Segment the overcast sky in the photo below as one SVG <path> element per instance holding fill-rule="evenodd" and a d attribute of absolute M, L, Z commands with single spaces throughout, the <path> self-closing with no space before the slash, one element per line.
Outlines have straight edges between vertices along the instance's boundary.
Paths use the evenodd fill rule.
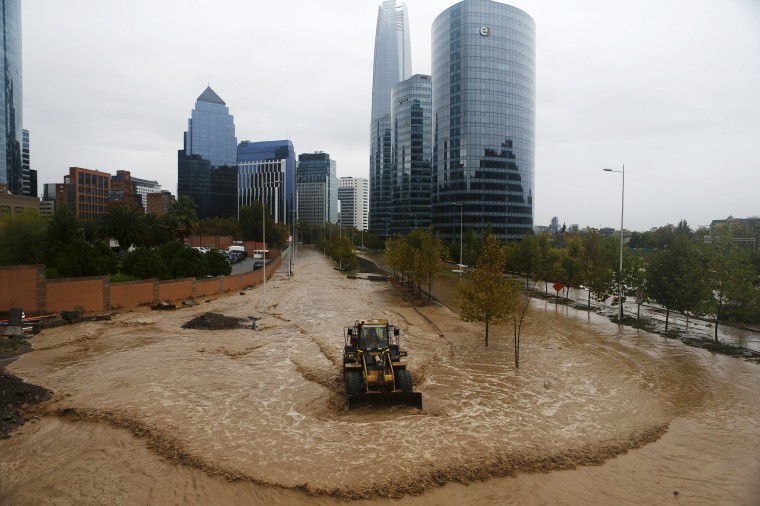
<path fill-rule="evenodd" d="M 39 184 L 61 182 L 71 165 L 113 173 L 123 168 L 138 177 L 156 181 L 176 195 L 177 156 L 194 102 L 208 84 L 225 100 L 234 117 L 238 142 L 291 138 L 297 153 L 324 151 L 337 161 L 338 176 L 368 177 L 372 68 L 378 0 L 130 0 L 22 0 L 24 127 L 30 130 L 32 168 L 38 171 Z M 686 219 L 693 228 L 719 218 L 760 216 L 760 0 L 573 0 L 516 0 L 510 3 L 532 15 L 537 25 L 537 102 L 535 224 L 546 225 L 557 215 L 560 224 L 620 228 L 621 174 L 603 173 L 602 168 L 625 169 L 625 229 L 642 230 Z M 413 73 L 430 74 L 430 28 L 436 16 L 456 2 L 449 0 L 408 0 Z"/>

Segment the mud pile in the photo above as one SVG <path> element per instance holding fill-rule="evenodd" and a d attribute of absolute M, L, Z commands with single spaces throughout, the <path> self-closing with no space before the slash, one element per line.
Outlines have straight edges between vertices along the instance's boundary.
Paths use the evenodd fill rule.
<path fill-rule="evenodd" d="M 236 329 L 243 327 L 244 318 L 230 317 L 217 313 L 208 312 L 193 319 L 182 325 L 182 328 L 187 329 L 213 330 Z"/>

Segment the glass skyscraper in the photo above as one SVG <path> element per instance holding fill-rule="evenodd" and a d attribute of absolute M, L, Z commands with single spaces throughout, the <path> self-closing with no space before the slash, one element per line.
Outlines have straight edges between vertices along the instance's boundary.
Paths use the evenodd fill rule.
<path fill-rule="evenodd" d="M 0 184 L 7 185 L 10 192 L 17 195 L 24 195 L 24 183 L 22 163 L 22 116 L 22 72 L 21 49 L 22 38 L 21 13 L 21 0 L 0 0 L 0 21 L 2 25 L 2 67 L 4 79 L 4 85 L 0 91 L 2 102 L 0 110 L 0 138 L 2 153 L 0 157 Z"/>
<path fill-rule="evenodd" d="M 463 228 L 482 232 L 489 229 L 501 240 L 519 239 L 532 230 L 534 211 L 535 93 L 535 22 L 527 13 L 508 5 L 487 0 L 465 0 L 446 10 L 435 19 L 432 30 L 433 135 L 434 139 L 432 182 L 432 224 L 443 239 L 458 239 L 460 235 L 460 210 Z"/>
<path fill-rule="evenodd" d="M 395 85 L 392 89 L 392 110 L 391 114 L 392 130 L 392 161 L 390 185 L 392 203 L 389 235 L 399 234 L 406 235 L 416 228 L 427 228 L 430 224 L 430 192 L 432 145 L 431 92 L 431 77 L 426 75 L 416 75 Z"/>
<path fill-rule="evenodd" d="M 386 237 L 391 217 L 390 212 L 392 206 L 390 186 L 392 158 L 391 137 L 391 89 L 397 83 L 411 77 L 411 54 L 408 16 L 405 4 L 397 6 L 395 0 L 384 0 L 379 8 L 377 21 L 373 73 L 372 106 L 370 141 L 370 200 L 369 223 L 370 231 Z"/>
<path fill-rule="evenodd" d="M 338 223 L 338 181 L 336 171 L 336 161 L 331 159 L 329 154 L 321 152 L 300 154 L 296 171 L 298 202 L 299 221 L 303 221 L 312 225 L 320 225 L 328 222 L 333 223 Z"/>
<path fill-rule="evenodd" d="M 282 223 L 291 223 L 295 218 L 295 214 L 289 212 L 296 209 L 296 157 L 292 140 L 276 140 L 274 141 L 241 141 L 237 148 L 237 157 L 239 165 L 244 162 L 285 161 L 285 169 L 283 189 L 284 195 L 283 209 L 289 210 Z"/>
<path fill-rule="evenodd" d="M 224 195 L 219 195 L 227 188 L 226 184 L 221 188 L 212 187 L 212 182 L 219 180 L 226 181 L 230 178 L 212 178 L 211 171 L 221 167 L 237 168 L 237 143 L 233 118 L 226 103 L 208 86 L 199 97 L 188 121 L 188 129 L 184 135 L 184 149 L 178 152 L 178 196 L 189 196 L 197 205 L 199 218 L 213 217 L 211 193 L 215 194 L 215 201 L 224 200 Z M 234 202 L 237 196 L 235 190 L 226 197 Z"/>

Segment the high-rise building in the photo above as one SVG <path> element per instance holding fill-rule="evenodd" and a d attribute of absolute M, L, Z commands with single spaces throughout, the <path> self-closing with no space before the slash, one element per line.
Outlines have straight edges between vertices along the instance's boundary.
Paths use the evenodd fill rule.
<path fill-rule="evenodd" d="M 296 168 L 296 157 L 294 147 L 292 141 L 288 140 L 276 140 L 272 141 L 243 141 L 238 144 L 237 152 L 238 162 L 253 162 L 274 161 L 285 160 L 285 173 L 284 180 L 287 193 L 285 195 L 285 205 L 288 210 L 296 211 L 296 180 L 295 176 Z M 289 223 L 295 219 L 295 214 L 289 213 L 286 222 Z"/>
<path fill-rule="evenodd" d="M 389 233 L 406 235 L 416 228 L 427 228 L 430 224 L 430 195 L 432 144 L 432 92 L 430 75 L 416 75 L 395 85 L 391 92 L 392 104 L 391 118 L 392 128 L 392 162 L 390 184 L 392 206 L 390 216 Z"/>
<path fill-rule="evenodd" d="M 384 0 L 378 10 L 374 57 L 370 138 L 370 196 L 369 227 L 371 231 L 386 237 L 390 221 L 392 205 L 390 187 L 392 158 L 391 137 L 391 91 L 394 84 L 409 78 L 412 74 L 409 23 L 405 4 L 396 6 L 396 0 Z"/>
<path fill-rule="evenodd" d="M 338 199 L 340 203 L 340 223 L 343 228 L 354 228 L 361 231 L 365 231 L 368 229 L 369 189 L 368 180 L 365 178 L 341 177 L 338 183 Z"/>
<path fill-rule="evenodd" d="M 285 223 L 290 213 L 286 197 L 288 193 L 286 170 L 287 163 L 284 158 L 279 160 L 243 161 L 238 164 L 238 178 L 237 182 L 238 194 L 237 202 L 238 210 L 242 206 L 250 206 L 257 202 L 263 202 L 275 223 Z"/>
<path fill-rule="evenodd" d="M 211 171 L 219 167 L 237 167 L 237 143 L 233 118 L 225 102 L 208 86 L 197 100 L 188 123 L 188 129 L 184 135 L 184 148 L 178 152 L 178 185 L 177 192 L 179 197 L 188 196 L 195 202 L 200 218 L 212 217 L 211 202 Z M 236 191 L 226 197 L 235 202 Z"/>
<path fill-rule="evenodd" d="M 75 167 L 70 167 L 70 174 L 64 177 L 64 183 L 56 185 L 56 210 L 66 206 L 81 220 L 89 220 L 101 217 L 107 213 L 111 186 L 111 175 L 105 172 Z"/>
<path fill-rule="evenodd" d="M 30 138 L 28 129 L 22 129 L 22 181 L 23 179 L 22 190 L 23 194 L 27 196 L 38 197 L 37 192 L 38 185 L 37 176 L 37 171 L 32 169 L 30 163 Z"/>
<path fill-rule="evenodd" d="M 329 153 L 317 152 L 312 154 L 300 154 L 296 171 L 298 210 L 298 219 L 312 225 L 320 225 L 328 222 L 333 223 L 338 223 L 338 185 L 336 171 L 336 161 L 330 159 Z"/>
<path fill-rule="evenodd" d="M 532 230 L 534 211 L 535 97 L 535 22 L 528 14 L 512 6 L 487 0 L 464 0 L 446 10 L 435 19 L 432 30 L 433 135 L 434 139 L 432 186 L 432 224 L 443 239 L 459 239 L 460 227 L 479 231 L 491 230 L 500 240 L 519 239 Z"/>
<path fill-rule="evenodd" d="M 0 12 L 0 21 L 2 25 L 2 58 L 0 58 L 4 79 L 4 86 L 0 88 L 0 97 L 2 104 L 0 111 L 0 185 L 6 185 L 9 192 L 16 195 L 24 195 L 24 184 L 22 160 L 22 130 L 23 126 L 22 103 L 22 56 L 21 47 L 22 41 L 21 4 L 20 0 L 2 0 Z"/>

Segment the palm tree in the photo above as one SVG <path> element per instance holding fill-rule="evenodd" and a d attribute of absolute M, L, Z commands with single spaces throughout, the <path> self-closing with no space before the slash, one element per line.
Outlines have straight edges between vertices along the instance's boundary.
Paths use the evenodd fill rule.
<path fill-rule="evenodd" d="M 101 219 L 101 232 L 103 236 L 115 239 L 119 244 L 119 256 L 121 259 L 125 258 L 129 247 L 136 243 L 141 243 L 147 238 L 148 230 L 143 214 L 135 207 L 128 205 L 116 205 L 109 208 L 107 213 Z"/>
<path fill-rule="evenodd" d="M 169 213 L 173 219 L 181 242 L 184 244 L 185 239 L 190 236 L 197 227 L 199 223 L 196 204 L 189 196 L 181 196 L 176 203 L 174 203 Z"/>

